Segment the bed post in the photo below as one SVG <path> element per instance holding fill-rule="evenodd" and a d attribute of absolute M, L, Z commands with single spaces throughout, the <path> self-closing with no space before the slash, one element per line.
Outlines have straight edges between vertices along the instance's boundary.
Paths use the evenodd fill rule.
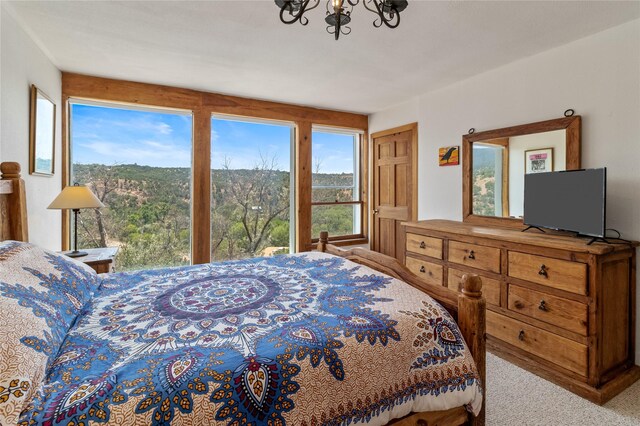
<path fill-rule="evenodd" d="M 475 275 L 465 274 L 462 278 L 462 291 L 458 298 L 458 324 L 462 334 L 476 363 L 482 386 L 485 391 L 484 393 L 483 406 L 479 415 L 471 420 L 470 424 L 474 426 L 483 426 L 485 422 L 486 390 L 486 302 L 482 295 L 482 283 L 480 277 Z"/>
<path fill-rule="evenodd" d="M 321 231 L 317 248 L 318 251 L 322 252 L 326 252 L 326 248 L 328 241 L 328 232 L 326 231 Z"/>
<path fill-rule="evenodd" d="M 15 162 L 2 162 L 0 165 L 1 178 L 3 185 L 7 180 L 11 184 L 10 188 L 0 184 L 0 194 L 6 195 L 6 205 L 0 207 L 0 214 L 3 216 L 0 221 L 0 240 L 5 239 L 28 242 L 28 222 L 27 218 L 25 186 L 24 182 L 20 175 L 21 168 L 19 163 Z M 3 227 L 6 231 L 6 223 L 8 223 L 8 229 L 9 235 L 3 235 Z"/>

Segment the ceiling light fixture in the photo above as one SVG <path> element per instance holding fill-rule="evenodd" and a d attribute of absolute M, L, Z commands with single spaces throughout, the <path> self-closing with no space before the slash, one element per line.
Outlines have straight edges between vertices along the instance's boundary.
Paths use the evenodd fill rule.
<path fill-rule="evenodd" d="M 327 32 L 335 35 L 335 40 L 339 39 L 340 34 L 348 35 L 352 30 L 348 25 L 351 21 L 351 13 L 354 6 L 358 5 L 361 0 L 327 0 L 327 9 L 325 21 L 328 25 Z M 377 15 L 377 19 L 373 23 L 374 27 L 380 28 L 383 24 L 390 28 L 397 28 L 400 22 L 400 13 L 406 8 L 408 4 L 407 0 L 362 0 L 365 8 Z M 299 21 L 302 25 L 307 25 L 309 21 L 304 14 L 309 11 L 319 6 L 321 0 L 275 0 L 276 5 L 280 8 L 280 20 L 286 24 L 292 24 Z"/>

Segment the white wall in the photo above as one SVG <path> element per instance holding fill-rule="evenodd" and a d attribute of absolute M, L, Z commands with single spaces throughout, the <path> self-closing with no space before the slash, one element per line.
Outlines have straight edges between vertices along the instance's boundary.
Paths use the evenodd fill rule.
<path fill-rule="evenodd" d="M 522 217 L 524 206 L 524 186 L 525 164 L 525 151 L 534 149 L 553 148 L 553 171 L 561 171 L 566 169 L 566 130 L 558 130 L 554 131 L 518 136 L 509 138 L 509 215 L 515 217 Z"/>
<path fill-rule="evenodd" d="M 607 226 L 621 230 L 624 237 L 640 240 L 640 19 L 493 70 L 445 88 L 422 95 L 399 107 L 371 115 L 369 131 L 373 132 L 414 121 L 417 116 L 419 123 L 419 219 L 443 218 L 462 220 L 462 167 L 437 167 L 437 147 L 461 144 L 461 136 L 473 127 L 480 131 L 560 117 L 568 107 L 583 116 L 582 131 L 582 163 L 584 167 L 608 167 Z M 640 314 L 636 330 L 636 363 L 640 364 Z M 640 267 L 637 278 L 640 284 Z M 637 309 L 640 313 L 640 296 Z"/>
<path fill-rule="evenodd" d="M 18 24 L 5 2 L 0 2 L 0 51 L 0 161 L 16 161 L 20 163 L 23 177 L 26 183 L 30 241 L 47 248 L 58 250 L 61 248 L 61 211 L 46 210 L 46 207 L 61 190 L 61 140 L 60 136 L 61 114 L 61 73 Z M 55 175 L 51 177 L 29 176 L 29 102 L 31 84 L 35 84 L 57 104 L 56 120 Z"/>

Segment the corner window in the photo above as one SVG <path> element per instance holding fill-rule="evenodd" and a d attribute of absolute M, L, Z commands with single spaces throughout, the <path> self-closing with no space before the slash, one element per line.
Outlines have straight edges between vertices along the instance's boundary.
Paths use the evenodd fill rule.
<path fill-rule="evenodd" d="M 360 197 L 360 152 L 361 134 L 353 131 L 344 131 L 320 128 L 314 128 L 312 135 L 312 235 L 316 239 L 321 231 L 328 231 L 331 239 L 340 239 L 357 238 L 362 236 L 362 201 Z"/>

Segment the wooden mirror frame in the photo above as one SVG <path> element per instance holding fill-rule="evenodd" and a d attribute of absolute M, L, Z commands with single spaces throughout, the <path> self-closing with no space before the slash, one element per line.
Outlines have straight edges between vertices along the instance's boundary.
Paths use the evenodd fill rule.
<path fill-rule="evenodd" d="M 481 225 L 499 226 L 515 228 L 524 228 L 523 220 L 515 218 L 473 215 L 472 184 L 472 144 L 476 142 L 559 130 L 566 130 L 566 170 L 581 169 L 581 116 L 571 116 L 556 119 L 497 129 L 463 135 L 462 143 L 463 167 L 463 222 Z"/>
<path fill-rule="evenodd" d="M 31 175 L 48 176 L 53 176 L 55 172 L 55 155 L 56 133 L 56 103 L 40 89 L 36 85 L 32 84 L 30 94 L 29 139 L 29 172 Z M 47 171 L 39 170 L 37 166 L 37 153 L 38 141 L 37 132 L 39 127 L 43 126 L 43 123 L 38 121 L 38 98 L 40 97 L 50 103 L 52 107 L 51 126 L 52 133 L 51 136 L 51 168 Z"/>

